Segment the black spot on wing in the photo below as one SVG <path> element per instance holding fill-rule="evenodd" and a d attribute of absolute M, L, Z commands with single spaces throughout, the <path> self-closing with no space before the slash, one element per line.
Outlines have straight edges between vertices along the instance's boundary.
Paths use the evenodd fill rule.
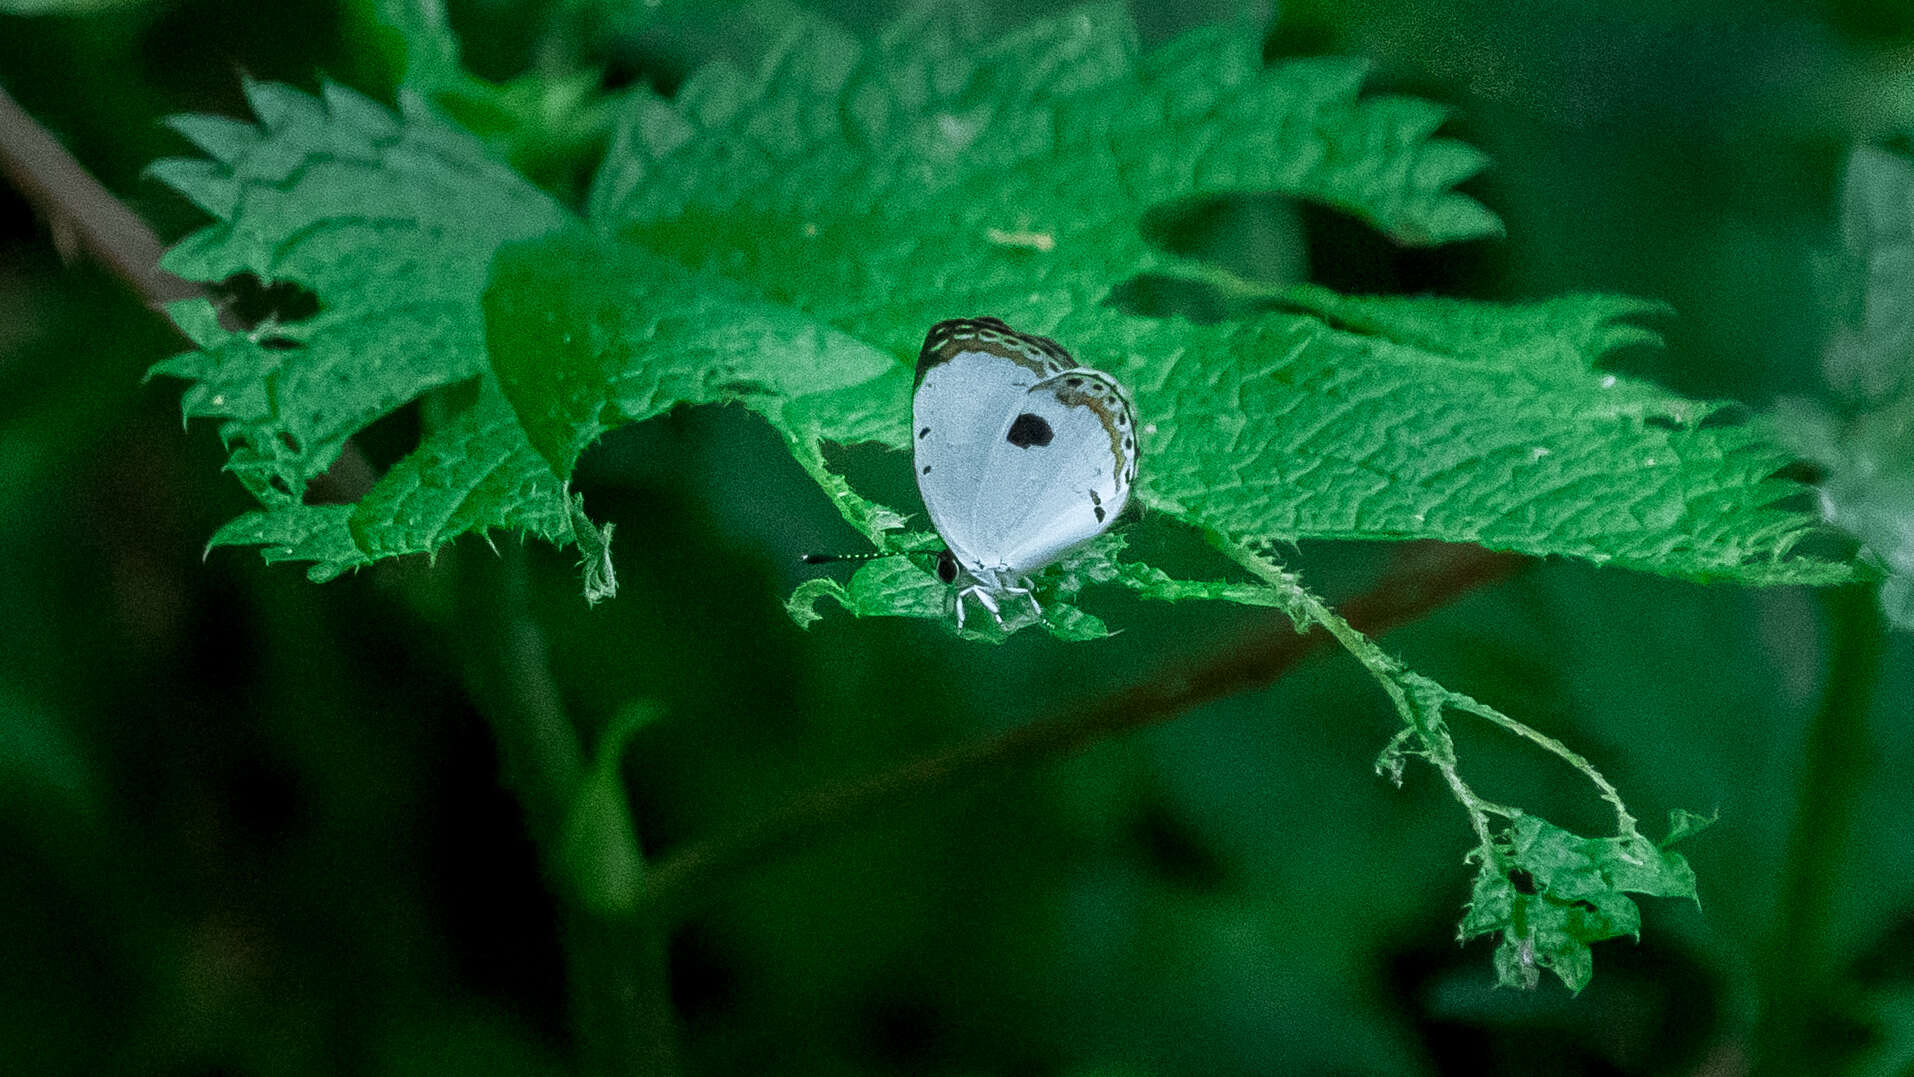
<path fill-rule="evenodd" d="M 1054 437 L 1054 430 L 1046 420 L 1035 414 L 1026 412 L 1018 416 L 1013 422 L 1006 436 L 1006 440 L 1020 448 L 1041 447 L 1049 445 Z"/>

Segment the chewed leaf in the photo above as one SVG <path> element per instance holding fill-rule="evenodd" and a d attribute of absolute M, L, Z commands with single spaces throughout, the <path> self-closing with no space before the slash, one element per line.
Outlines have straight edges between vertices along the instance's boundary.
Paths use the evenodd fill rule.
<path fill-rule="evenodd" d="M 250 513 L 224 526 L 211 541 L 211 545 L 261 545 L 267 562 L 308 561 L 310 578 L 320 582 L 386 558 L 432 552 L 460 534 L 503 527 L 559 544 L 574 541 L 574 531 L 561 483 L 526 440 L 511 410 L 494 390 L 427 437 L 418 449 L 391 468 L 356 505 L 281 505 Z"/>
<path fill-rule="evenodd" d="M 1203 28 L 1144 56 L 1121 4 L 1088 5 L 999 38 L 977 34 L 963 20 L 926 10 L 867 45 L 816 19 L 794 15 L 778 49 L 753 73 L 717 64 L 692 77 L 672 103 L 642 95 L 633 98 L 595 183 L 589 208 L 592 220 L 690 266 L 745 279 L 850 332 L 908 354 L 934 321 L 991 314 L 1027 331 L 1044 332 L 1064 313 L 1094 305 L 1114 284 L 1160 263 L 1137 226 L 1157 203 L 1210 194 L 1273 190 L 1340 206 L 1407 243 L 1436 243 L 1493 234 L 1501 228 L 1493 214 L 1453 188 L 1485 163 L 1478 151 L 1433 135 L 1444 113 L 1426 101 L 1361 97 L 1362 64 L 1345 60 L 1309 60 L 1268 67 L 1261 61 L 1262 26 L 1242 21 Z"/>
<path fill-rule="evenodd" d="M 846 585 L 827 578 L 812 579 L 800 585 L 787 602 L 787 610 L 800 625 L 810 624 L 823 616 L 815 610 L 819 600 L 829 598 L 858 616 L 943 617 L 948 603 L 948 588 L 902 554 L 870 562 L 857 568 Z"/>
<path fill-rule="evenodd" d="M 1459 937 L 1464 941 L 1483 935 L 1499 936 L 1495 964 L 1501 985 L 1533 989 L 1544 971 L 1554 972 L 1571 990 L 1580 991 L 1593 975 L 1592 943 L 1615 937 L 1639 935 L 1640 914 L 1629 894 L 1697 899 L 1693 872 L 1683 857 L 1666 851 L 1638 834 L 1600 839 L 1578 837 L 1534 815 L 1518 814 L 1502 837 L 1496 858 L 1482 857 L 1468 911 L 1460 926 Z M 1691 812 L 1670 819 L 1675 828 L 1669 841 L 1695 829 Z"/>
<path fill-rule="evenodd" d="M 317 312 L 297 322 L 227 329 L 203 299 L 177 304 L 169 312 L 200 349 L 156 365 L 154 372 L 193 380 L 182 397 L 185 415 L 219 419 L 233 472 L 264 506 L 220 530 L 213 544 L 262 544 L 268 560 L 309 560 L 313 579 L 324 579 L 386 557 L 433 550 L 461 533 L 507 527 L 559 542 L 570 537 L 559 480 L 536 454 L 494 388 L 426 440 L 354 506 L 304 505 L 306 485 L 336 461 L 350 436 L 420 395 L 482 376 L 488 366 L 478 300 L 493 253 L 503 243 L 558 228 L 567 213 L 546 195 L 485 155 L 476 142 L 411 102 L 399 117 L 340 87 L 328 87 L 322 100 L 271 83 L 248 86 L 259 125 L 187 116 L 173 125 L 208 152 L 210 159 L 161 163 L 155 173 L 221 217 L 167 252 L 165 267 L 190 279 L 217 283 L 247 273 L 264 283 L 301 288 L 316 300 Z"/>
<path fill-rule="evenodd" d="M 1719 407 L 1591 368 L 1611 335 L 1589 313 L 1615 310 L 1612 299 L 1578 297 L 1531 308 L 1481 308 L 1440 335 L 1413 332 L 1431 300 L 1373 304 L 1371 318 L 1420 342 L 1407 344 L 1331 327 L 1312 317 L 1277 313 L 1234 326 L 1197 326 L 1102 317 L 1074 320 L 1059 329 L 1094 353 L 1129 357 L 1118 369 L 1134 389 L 1145 435 L 1139 492 L 1149 507 L 1226 535 L 1367 539 L 1435 538 L 1542 556 L 1559 555 L 1696 579 L 1730 579 L 1753 583 L 1830 582 L 1851 577 L 1852 567 L 1793 555 L 1790 550 L 1816 523 L 1802 508 L 1780 506 L 1802 488 L 1772 476 L 1790 460 L 1757 423 L 1709 421 Z"/>
<path fill-rule="evenodd" d="M 1132 389 L 1143 443 L 1136 501 L 1213 536 L 1441 538 L 1700 578 L 1769 583 L 1848 579 L 1854 568 L 1792 553 L 1814 519 L 1786 503 L 1800 488 L 1770 476 L 1789 459 L 1762 428 L 1594 365 L 1609 349 L 1651 342 L 1639 301 L 1577 296 L 1520 307 L 1431 300 L 1358 299 L 1298 288 L 1281 308 L 1221 327 L 1131 317 L 1099 302 L 1122 280 L 1173 264 L 1138 227 L 1155 204 L 1218 194 L 1268 190 L 1339 206 L 1408 244 L 1494 235 L 1500 222 L 1456 187 L 1483 165 L 1480 153 L 1437 135 L 1443 110 L 1422 101 L 1361 94 L 1362 66 L 1339 59 L 1262 63 L 1260 26 L 1243 21 L 1205 28 L 1146 53 L 1121 5 L 1095 3 L 1002 36 L 974 31 L 975 21 L 927 6 L 870 42 L 803 14 L 756 8 L 753 17 L 782 23 L 775 48 L 754 71 L 716 63 L 693 75 L 672 100 L 631 90 L 588 203 L 594 231 L 412 97 L 396 115 L 338 87 L 318 99 L 278 85 L 248 87 L 258 124 L 189 116 L 175 125 L 205 153 L 154 170 L 217 218 L 168 254 L 169 269 L 205 282 L 243 275 L 304 291 L 317 311 L 238 330 L 201 302 L 173 311 L 198 348 L 154 368 L 189 380 L 184 413 L 220 420 L 235 472 L 264 510 L 220 532 L 220 542 L 257 542 L 324 575 L 500 527 L 568 544 L 591 533 L 592 594 L 608 591 L 611 563 L 598 529 L 579 527 L 563 492 L 580 452 L 607 429 L 690 403 L 740 402 L 765 418 L 843 516 L 882 548 L 908 514 L 867 500 L 828 464 L 825 443 L 907 446 L 911 360 L 930 323 L 985 313 L 1058 340 Z M 305 505 L 305 489 L 358 430 L 416 399 L 477 379 L 471 415 L 456 414 L 349 511 Z M 1256 587 L 1189 585 L 1133 574 L 1110 578 L 1151 595 L 1264 601 Z M 457 55 L 434 30 L 427 56 L 442 68 Z"/>

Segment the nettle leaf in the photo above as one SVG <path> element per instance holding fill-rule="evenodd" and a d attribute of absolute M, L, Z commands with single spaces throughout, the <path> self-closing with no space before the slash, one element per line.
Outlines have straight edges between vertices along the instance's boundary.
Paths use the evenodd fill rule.
<path fill-rule="evenodd" d="M 268 560 L 308 560 L 315 581 L 386 557 L 429 551 L 467 531 L 510 527 L 559 543 L 573 534 L 562 484 L 532 449 L 512 409 L 489 379 L 480 297 L 493 255 L 503 243 L 553 231 L 567 220 L 566 210 L 483 152 L 475 141 L 408 101 L 398 117 L 337 86 L 317 99 L 282 86 L 248 84 L 257 125 L 206 117 L 177 117 L 172 125 L 210 156 L 158 162 L 151 171 L 218 218 L 167 252 L 164 267 L 188 279 L 217 283 L 242 274 L 311 291 L 318 313 L 293 323 L 266 322 L 248 330 L 225 328 L 208 300 L 178 302 L 169 312 L 200 349 L 157 364 L 153 371 L 194 380 L 182 398 L 185 416 L 218 418 L 233 472 L 264 507 L 221 528 L 212 544 L 262 544 Z M 476 380 L 482 388 L 352 506 L 306 504 L 307 486 L 336 460 L 351 435 L 420 395 Z"/>
<path fill-rule="evenodd" d="M 717 64 L 694 77 L 673 101 L 635 100 L 595 184 L 590 206 L 595 221 L 689 269 L 747 284 L 908 362 L 926 325 L 945 317 L 988 313 L 1059 340 L 1129 383 L 1146 426 L 1139 499 L 1151 509 L 1231 537 L 1447 538 L 1540 555 L 1561 554 L 1698 579 L 1812 583 L 1848 578 L 1852 568 L 1789 555 L 1812 518 L 1773 507 L 1802 490 L 1770 476 L 1790 459 L 1758 426 L 1732 420 L 1720 407 L 1594 369 L 1608 350 L 1659 341 L 1631 319 L 1660 309 L 1642 301 L 1583 295 L 1522 307 L 1428 300 L 1354 299 L 1298 288 L 1283 309 L 1230 327 L 1141 319 L 1098 304 L 1116 282 L 1175 263 L 1142 240 L 1141 216 L 1159 203 L 1247 190 L 1279 191 L 1338 205 L 1408 243 L 1492 235 L 1498 222 L 1452 186 L 1482 166 L 1476 152 L 1432 135 L 1443 113 L 1422 102 L 1358 96 L 1361 66 L 1337 60 L 1262 66 L 1256 27 L 1214 26 L 1139 57 L 1126 19 L 1110 7 L 1090 7 L 1002 39 L 969 34 L 960 17 L 928 12 L 868 46 L 816 22 L 797 21 L 756 73 Z M 885 609 L 885 587 L 859 590 L 853 610 L 916 615 L 924 607 L 909 595 Z M 901 422 L 873 433 L 891 447 L 905 448 Z M 907 414 L 901 380 L 890 414 Z"/>
<path fill-rule="evenodd" d="M 431 550 L 463 532 L 508 528 L 564 544 L 588 534 L 564 487 L 580 452 L 605 430 L 688 403 L 740 402 L 770 421 L 848 521 L 895 554 L 905 514 L 863 499 L 826 463 L 825 443 L 906 445 L 910 364 L 927 325 L 946 317 L 988 314 L 1059 339 L 1133 388 L 1144 435 L 1138 502 L 1217 537 L 1442 538 L 1706 579 L 1825 583 L 1853 570 L 1790 553 L 1812 518 L 1773 507 L 1798 488 L 1768 477 L 1789 458 L 1760 431 L 1702 403 L 1594 369 L 1604 351 L 1649 340 L 1636 301 L 1580 296 L 1525 307 L 1344 297 L 1298 288 L 1280 309 L 1219 327 L 1141 318 L 1102 304 L 1117 283 L 1183 266 L 1146 242 L 1139 224 L 1153 205 L 1241 192 L 1277 192 L 1342 208 L 1403 243 L 1430 244 L 1497 234 L 1500 222 L 1454 186 L 1483 167 L 1478 151 L 1435 135 L 1444 111 L 1417 99 L 1361 95 L 1362 64 L 1339 59 L 1263 65 L 1257 24 L 1204 27 L 1144 56 L 1122 6 L 1096 3 L 1004 36 L 979 33 L 965 13 L 927 5 L 869 43 L 800 13 L 754 9 L 781 33 L 757 71 L 713 63 L 668 99 L 630 90 L 582 223 L 409 98 L 397 118 L 340 89 L 317 101 L 281 87 L 252 87 L 259 125 L 195 117 L 177 122 L 210 159 L 162 162 L 154 171 L 218 218 L 168 255 L 174 272 L 212 282 L 245 272 L 312 291 L 318 314 L 241 333 L 221 328 L 203 303 L 174 311 L 200 348 L 155 369 L 192 379 L 185 411 L 220 418 L 235 472 L 266 508 L 221 530 L 216 542 L 259 542 L 273 559 L 310 559 L 315 579 L 394 554 Z M 473 380 L 452 417 L 353 507 L 307 505 L 303 492 L 353 432 L 415 398 Z M 866 565 L 840 597 L 859 614 L 932 615 L 919 592 L 865 574 L 928 571 L 907 561 Z M 1131 565 L 1109 576 L 1154 597 L 1248 598 L 1253 588 L 1179 582 Z M 1073 637 L 1093 630 L 1067 596 L 1044 624 Z M 598 594 L 610 588 L 603 537 L 593 528 L 591 556 Z"/>
<path fill-rule="evenodd" d="M 1697 899 L 1694 874 L 1684 858 L 1662 847 L 1695 832 L 1711 820 L 1686 812 L 1671 815 L 1671 836 L 1661 847 L 1636 833 L 1607 838 L 1584 838 L 1557 827 L 1536 816 L 1517 812 L 1496 843 L 1494 856 L 1470 854 L 1479 864 L 1470 904 L 1457 934 L 1461 942 L 1487 934 L 1499 937 L 1494 962 L 1500 985 L 1534 989 L 1543 970 L 1555 973 L 1569 989 L 1579 992 L 1593 976 L 1592 943 L 1622 936 L 1639 939 L 1640 912 L 1628 894 Z"/>
<path fill-rule="evenodd" d="M 218 419 L 233 471 L 263 506 L 219 530 L 214 544 L 258 544 L 269 561 L 305 561 L 313 579 L 499 528 L 579 548 L 588 600 L 613 592 L 610 528 L 594 525 L 567 486 L 581 454 L 606 431 L 687 404 L 740 404 L 766 420 L 841 513 L 884 554 L 849 576 L 803 583 L 788 604 L 803 623 L 828 599 L 856 614 L 945 618 L 950 601 L 905 513 L 864 499 L 829 465 L 828 444 L 907 447 L 912 362 L 927 326 L 949 317 L 989 315 L 1062 342 L 1133 390 L 1143 446 L 1135 505 L 1198 530 L 1257 582 L 1186 582 L 1125 559 L 1122 534 L 1107 534 L 1031 582 L 1045 629 L 1066 640 L 1108 632 L 1076 599 L 1092 583 L 1162 600 L 1205 598 L 1278 607 L 1301 628 L 1320 624 L 1371 671 L 1406 723 L 1380 764 L 1391 775 L 1413 754 L 1441 770 L 1479 835 L 1480 873 L 1462 937 L 1496 934 L 1502 981 L 1533 986 L 1544 967 L 1579 989 L 1595 942 L 1638 930 L 1632 894 L 1694 896 L 1688 865 L 1641 838 L 1614 788 L 1574 751 L 1482 703 L 1416 676 L 1335 615 L 1275 554 L 1298 538 L 1436 538 L 1682 576 L 1758 583 L 1834 583 L 1858 569 L 1793 551 L 1817 520 L 1789 504 L 1804 488 L 1773 476 L 1791 459 L 1761 424 L 1597 367 L 1614 349 L 1655 344 L 1653 303 L 1595 295 L 1516 306 L 1421 298 L 1345 297 L 1309 285 L 1263 294 L 1232 323 L 1212 325 L 1133 316 L 1109 302 L 1115 288 L 1142 275 L 1221 278 L 1148 243 L 1141 222 L 1162 204 L 1265 191 L 1338 207 L 1405 245 L 1497 235 L 1498 219 L 1454 187 L 1483 167 L 1477 151 L 1435 135 L 1443 110 L 1415 99 L 1361 95 L 1362 65 L 1339 59 L 1263 64 L 1259 25 L 1205 27 L 1144 55 L 1123 6 L 1105 2 L 993 37 L 947 6 L 925 6 L 871 43 L 779 7 L 751 10 L 777 39 L 756 71 L 713 63 L 668 99 L 628 89 L 582 220 L 408 94 L 396 115 L 336 86 L 317 99 L 280 86 L 248 85 L 257 123 L 188 116 L 174 123 L 206 156 L 158 163 L 153 171 L 215 218 L 168 253 L 167 268 L 201 282 L 246 278 L 311 299 L 248 327 L 203 300 L 171 308 L 197 349 L 154 368 L 188 380 L 183 413 Z M 1479 717 L 1567 761 L 1616 807 L 1617 838 L 1586 839 L 1476 796 L 1460 775 L 1444 712 Z M 418 400 L 424 439 L 352 504 L 314 504 L 307 491 L 361 429 Z M 630 890 L 617 832 L 581 826 L 579 874 L 613 906 Z M 399 27 L 409 78 L 457 82 L 455 43 L 430 21 Z M 1000 641 L 1007 631 L 978 616 L 964 635 Z"/>
<path fill-rule="evenodd" d="M 1034 582 L 1036 597 L 1043 609 L 1041 622 L 1053 635 L 1070 640 L 1094 639 L 1109 634 L 1103 622 L 1071 605 L 1089 583 L 1121 585 L 1149 598 L 1168 601 L 1195 599 L 1226 600 L 1248 605 L 1279 606 L 1282 598 L 1271 589 L 1260 585 L 1177 580 L 1158 569 L 1120 559 L 1126 543 L 1121 534 L 1109 532 L 1063 560 Z M 952 590 L 931 575 L 929 561 L 905 555 L 874 560 L 858 568 L 846 586 L 825 578 L 808 580 L 793 593 L 786 606 L 795 621 L 806 626 L 820 619 L 816 604 L 827 597 L 854 614 L 941 617 L 951 614 Z M 1008 633 L 981 618 L 964 633 L 981 639 L 1000 640 Z M 899 545 L 908 550 L 935 549 L 936 536 L 926 533 L 904 536 Z"/>
<path fill-rule="evenodd" d="M 770 295 L 909 356 L 927 326 L 955 311 L 995 312 L 1038 330 L 1103 299 L 1113 284 L 1163 261 L 1143 239 L 1138 222 L 1154 204 L 1209 194 L 1273 190 L 1326 202 L 1369 220 L 1402 242 L 1434 243 L 1499 233 L 1499 221 L 1452 186 L 1483 167 L 1479 152 L 1431 135 L 1445 114 L 1425 101 L 1358 97 L 1364 65 L 1346 60 L 1301 60 L 1270 69 L 1260 62 L 1261 27 L 1245 23 L 1199 29 L 1143 58 L 1122 6 L 1102 3 L 993 39 L 973 31 L 962 14 L 928 6 L 869 46 L 820 21 L 795 18 L 757 73 L 715 63 L 688 80 L 673 101 L 635 97 L 592 189 L 591 218 L 654 250 L 718 274 L 755 283 Z"/>

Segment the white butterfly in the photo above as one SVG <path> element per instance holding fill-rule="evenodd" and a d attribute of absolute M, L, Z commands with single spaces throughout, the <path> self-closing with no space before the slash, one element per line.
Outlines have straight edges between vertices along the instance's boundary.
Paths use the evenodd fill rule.
<path fill-rule="evenodd" d="M 1053 340 L 1016 332 L 995 317 L 943 321 L 930 328 L 916 367 L 913 413 L 914 466 L 918 485 L 933 523 L 948 547 L 936 563 L 939 579 L 953 585 L 957 627 L 963 626 L 966 598 L 974 597 L 1002 628 L 1001 598 L 1012 594 L 1027 599 L 1033 617 L 1042 615 L 1027 577 L 1107 530 L 1127 503 L 1136 474 L 1138 449 L 1133 407 L 1124 388 L 1108 374 L 1079 364 Z"/>

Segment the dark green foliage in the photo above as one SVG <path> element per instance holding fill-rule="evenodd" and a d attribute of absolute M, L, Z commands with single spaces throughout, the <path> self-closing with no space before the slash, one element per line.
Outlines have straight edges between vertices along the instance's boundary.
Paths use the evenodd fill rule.
<path fill-rule="evenodd" d="M 1836 147 L 1905 122 L 1878 65 L 1906 43 L 1842 38 L 1839 21 L 1703 2 L 1693 23 L 1638 11 L 1381 2 L 1286 5 L 1275 28 L 1237 19 L 1243 5 L 843 4 L 712 4 L 696 0 L 291 0 L 266 18 L 223 0 L 0 1 L 0 85 L 177 246 L 169 264 L 212 285 L 213 303 L 180 304 L 183 345 L 90 256 L 56 257 L 71 207 L 0 193 L 0 553 L 0 856 L 0 1055 L 25 1072 L 440 1073 L 670 1072 L 699 1073 L 1704 1073 L 1902 1073 L 1914 1057 L 1907 647 L 1874 616 L 1874 578 L 1905 604 L 1907 167 L 1898 142 L 1857 152 L 1838 198 Z M 1045 632 L 952 631 L 905 455 L 910 360 L 932 320 L 987 313 L 1049 335 L 1133 385 L 1148 432 L 1136 509 L 1111 533 L 1037 577 Z M 1720 825 L 1678 811 L 1665 842 L 1645 837 L 1630 806 L 1719 805 Z M 1819 325 L 1802 253 L 1820 246 L 1834 317 Z M 1417 597 L 1472 564 L 1467 599 L 1430 612 Z M 797 566 L 798 552 L 875 550 L 860 569 Z M 1506 569 L 1421 538 L 1532 554 Z M 1414 617 L 1379 646 L 1337 611 L 1364 625 Z M 1328 635 L 1352 655 L 1292 660 Z"/>

